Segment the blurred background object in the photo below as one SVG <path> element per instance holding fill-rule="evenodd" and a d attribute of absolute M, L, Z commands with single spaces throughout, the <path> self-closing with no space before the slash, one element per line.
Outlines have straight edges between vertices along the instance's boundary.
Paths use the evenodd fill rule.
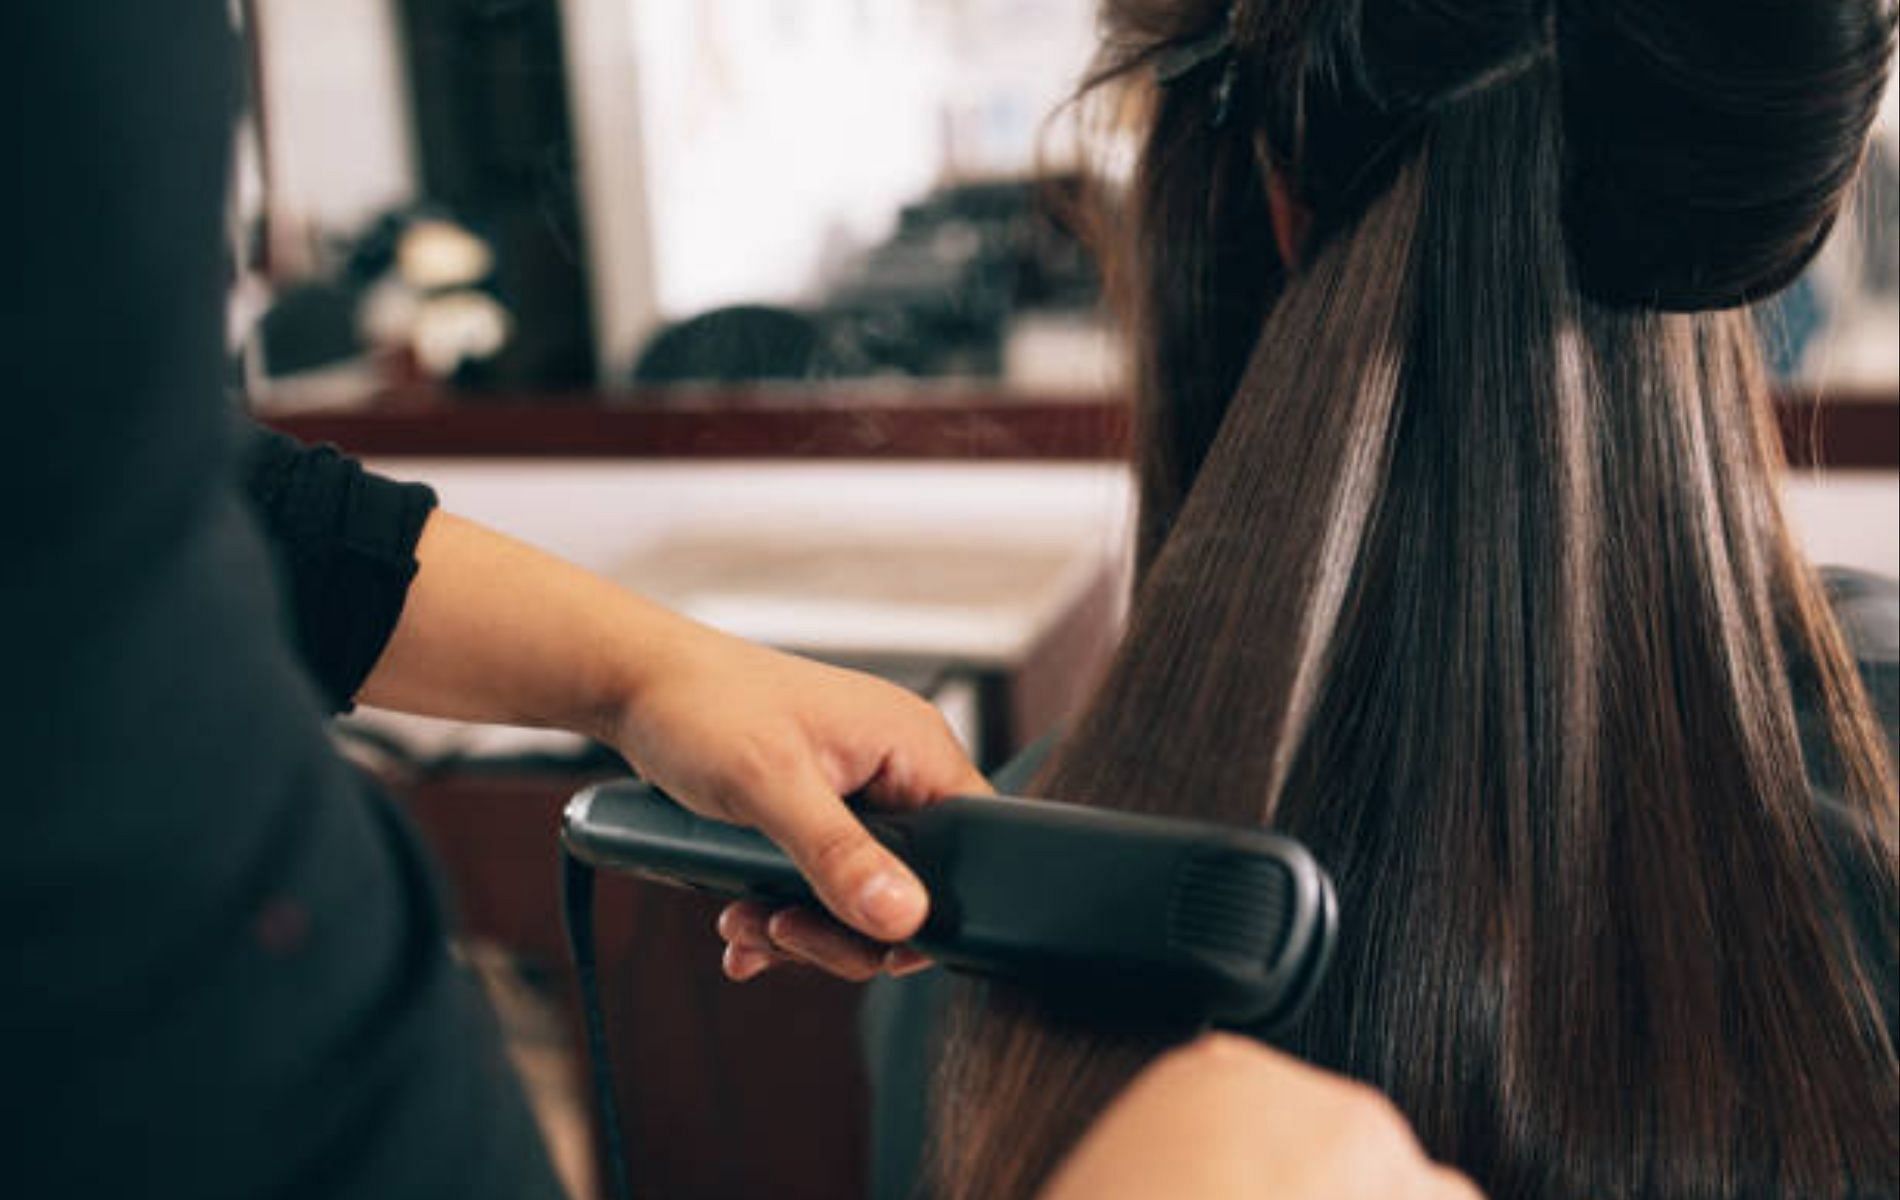
<path fill-rule="evenodd" d="M 470 388 L 584 386 L 596 377 L 589 276 L 563 54 L 561 6 L 551 0 L 244 0 L 243 13 L 250 44 L 259 183 L 248 190 L 254 266 L 278 293 L 262 319 L 267 343 L 253 389 L 267 397 L 281 378 L 353 358 L 334 338 L 335 308 L 354 297 L 361 332 L 365 295 L 387 269 L 419 295 L 404 339 L 414 356 L 389 363 L 384 383 L 409 382 L 408 368 Z M 307 310 L 318 293 L 329 316 L 320 337 L 307 333 L 307 317 L 272 321 L 288 295 Z M 393 317 L 386 310 L 373 317 L 377 332 L 388 338 Z M 444 279 L 425 276 L 445 269 L 460 275 L 459 292 Z"/>
<path fill-rule="evenodd" d="M 1890 81 L 1853 203 L 1820 257 L 1791 289 L 1762 306 L 1761 324 L 1774 368 L 1785 380 L 1843 391 L 1891 391 L 1900 374 L 1900 185 L 1900 77 Z"/>
<path fill-rule="evenodd" d="M 1054 181 L 1009 180 L 941 187 L 900 211 L 894 232 L 837 268 L 833 281 L 802 309 L 739 303 L 665 324 L 648 339 L 631 374 L 635 384 L 784 382 L 880 378 L 1008 378 L 1011 336 L 1038 318 L 1088 328 L 1096 324 L 1099 288 L 1092 258 L 1080 239 L 1056 219 L 1056 211 L 1081 185 L 1074 179 Z M 1105 379 L 1113 366 L 1099 363 Z"/>
<path fill-rule="evenodd" d="M 462 355 L 452 352 L 474 309 L 453 305 L 454 334 L 405 339 L 429 353 L 383 360 L 382 375 L 356 399 L 425 382 L 510 394 L 613 390 L 633 384 L 790 382 L 892 376 L 1007 381 L 1013 364 L 1042 387 L 1099 392 L 1116 384 L 1089 257 L 1060 217 L 1079 182 L 1075 142 L 1050 134 L 1050 119 L 1081 74 L 1092 40 L 1091 0 L 337 0 L 243 0 L 254 79 L 251 185 L 244 189 L 250 273 L 267 286 L 266 350 L 251 383 L 266 404 L 286 378 L 355 361 L 395 341 L 388 311 L 378 311 L 374 338 L 340 338 L 373 281 L 362 278 L 363 249 L 405 220 L 441 221 L 484 247 L 482 336 Z M 1076 332 L 1059 358 L 1035 358 L 1052 325 Z M 1017 341 L 1025 323 L 1044 335 Z"/>
<path fill-rule="evenodd" d="M 959 381 L 971 392 L 1116 399 L 1124 377 L 1089 260 L 1069 221 L 1091 162 L 1114 161 L 1114 149 L 1058 116 L 1093 46 L 1093 0 L 242 0 L 254 81 L 244 145 L 244 311 L 264 318 L 250 389 L 260 402 L 364 406 L 429 396 L 627 406 L 667 399 L 658 389 L 810 391 L 850 381 Z M 1890 401 L 1900 383 L 1900 116 L 1890 90 L 1855 209 L 1806 277 L 1761 312 L 1775 367 L 1792 393 Z M 445 223 L 481 246 L 488 269 L 448 303 L 397 305 L 363 271 L 368 248 L 417 220 Z"/>

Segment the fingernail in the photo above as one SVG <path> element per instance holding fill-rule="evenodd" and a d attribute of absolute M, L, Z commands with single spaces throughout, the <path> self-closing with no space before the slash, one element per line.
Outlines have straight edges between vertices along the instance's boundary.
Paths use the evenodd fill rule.
<path fill-rule="evenodd" d="M 798 931 L 793 930 L 789 933 L 774 933 L 772 938 L 774 949 L 797 958 L 809 960 L 814 958 L 815 953 L 821 953 L 821 946 L 801 936 Z"/>
<path fill-rule="evenodd" d="M 895 935 L 911 931 L 922 917 L 926 901 L 920 886 L 898 873 L 887 871 L 874 876 L 861 890 L 858 897 L 858 911 L 862 920 L 872 931 Z"/>
<path fill-rule="evenodd" d="M 772 963 L 769 955 L 730 944 L 724 952 L 723 965 L 726 974 L 735 981 L 744 982 L 762 973 Z"/>
<path fill-rule="evenodd" d="M 747 931 L 742 931 L 739 935 L 730 939 L 730 944 L 743 951 L 754 954 L 772 954 L 774 947 L 774 943 L 770 938 L 758 937 Z"/>
<path fill-rule="evenodd" d="M 798 939 L 798 918 L 795 914 L 796 910 L 786 909 L 773 914 L 766 923 L 764 933 L 771 944 L 787 944 Z"/>
<path fill-rule="evenodd" d="M 906 946 L 897 946 L 888 951 L 883 960 L 883 968 L 892 975 L 901 976 L 915 973 L 930 966 L 933 962 L 928 956 L 912 947 Z"/>

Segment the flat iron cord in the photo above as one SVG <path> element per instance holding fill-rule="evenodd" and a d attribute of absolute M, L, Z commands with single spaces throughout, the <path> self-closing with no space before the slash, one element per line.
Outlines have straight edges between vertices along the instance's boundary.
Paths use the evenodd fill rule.
<path fill-rule="evenodd" d="M 595 869 L 562 848 L 562 900 L 565 932 L 578 979 L 591 1076 L 596 1104 L 609 1195 L 615 1200 L 633 1200 L 628 1175 L 628 1156 L 617 1103 L 598 980 L 594 919 Z"/>

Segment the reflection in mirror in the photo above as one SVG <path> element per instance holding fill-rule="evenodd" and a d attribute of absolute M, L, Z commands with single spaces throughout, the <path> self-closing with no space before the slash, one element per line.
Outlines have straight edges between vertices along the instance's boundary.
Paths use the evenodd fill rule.
<path fill-rule="evenodd" d="M 1093 37 L 1093 0 L 663 0 L 245 0 L 255 88 L 242 170 L 245 264 L 239 307 L 255 324 L 248 357 L 255 391 L 286 405 L 344 400 L 424 385 L 510 392 L 800 383 L 848 390 L 862 382 L 961 380 L 980 389 L 1103 395 L 1118 382 L 1090 258 L 1060 218 L 1078 163 L 1049 121 L 1085 68 Z"/>
<path fill-rule="evenodd" d="M 520 406 L 560 399 L 629 409 L 1022 404 L 1084 400 L 1112 409 L 1126 390 L 1089 258 L 1063 218 L 1083 179 L 1073 128 L 1054 119 L 1089 59 L 1096 0 L 324 0 L 241 0 L 253 74 L 252 102 L 240 138 L 238 327 L 254 394 L 270 406 L 440 407 L 449 396 Z M 1849 408 L 1893 407 L 1900 376 L 1900 116 L 1889 91 L 1857 205 L 1808 274 L 1760 312 L 1773 362 L 1792 404 L 1818 394 Z M 1113 455 L 1121 429 L 1110 412 L 1090 446 Z"/>
<path fill-rule="evenodd" d="M 291 0 L 245 0 L 241 12 L 252 51 L 252 120 L 240 159 L 245 307 L 258 314 L 249 360 L 254 389 L 278 395 L 357 389 L 413 380 L 450 380 L 474 386 L 568 387 L 593 381 L 597 356 L 560 5 L 547 2 L 469 3 L 465 0 L 345 0 L 317 5 Z"/>

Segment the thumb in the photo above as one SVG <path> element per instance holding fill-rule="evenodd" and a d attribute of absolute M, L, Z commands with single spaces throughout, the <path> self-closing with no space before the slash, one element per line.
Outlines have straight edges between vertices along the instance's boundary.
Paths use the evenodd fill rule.
<path fill-rule="evenodd" d="M 786 851 L 834 916 L 866 936 L 882 942 L 899 942 L 915 934 L 924 921 L 930 902 L 919 879 L 868 832 L 835 792 L 812 772 L 787 785 L 780 795 L 764 797 L 755 817 L 759 829 Z"/>

